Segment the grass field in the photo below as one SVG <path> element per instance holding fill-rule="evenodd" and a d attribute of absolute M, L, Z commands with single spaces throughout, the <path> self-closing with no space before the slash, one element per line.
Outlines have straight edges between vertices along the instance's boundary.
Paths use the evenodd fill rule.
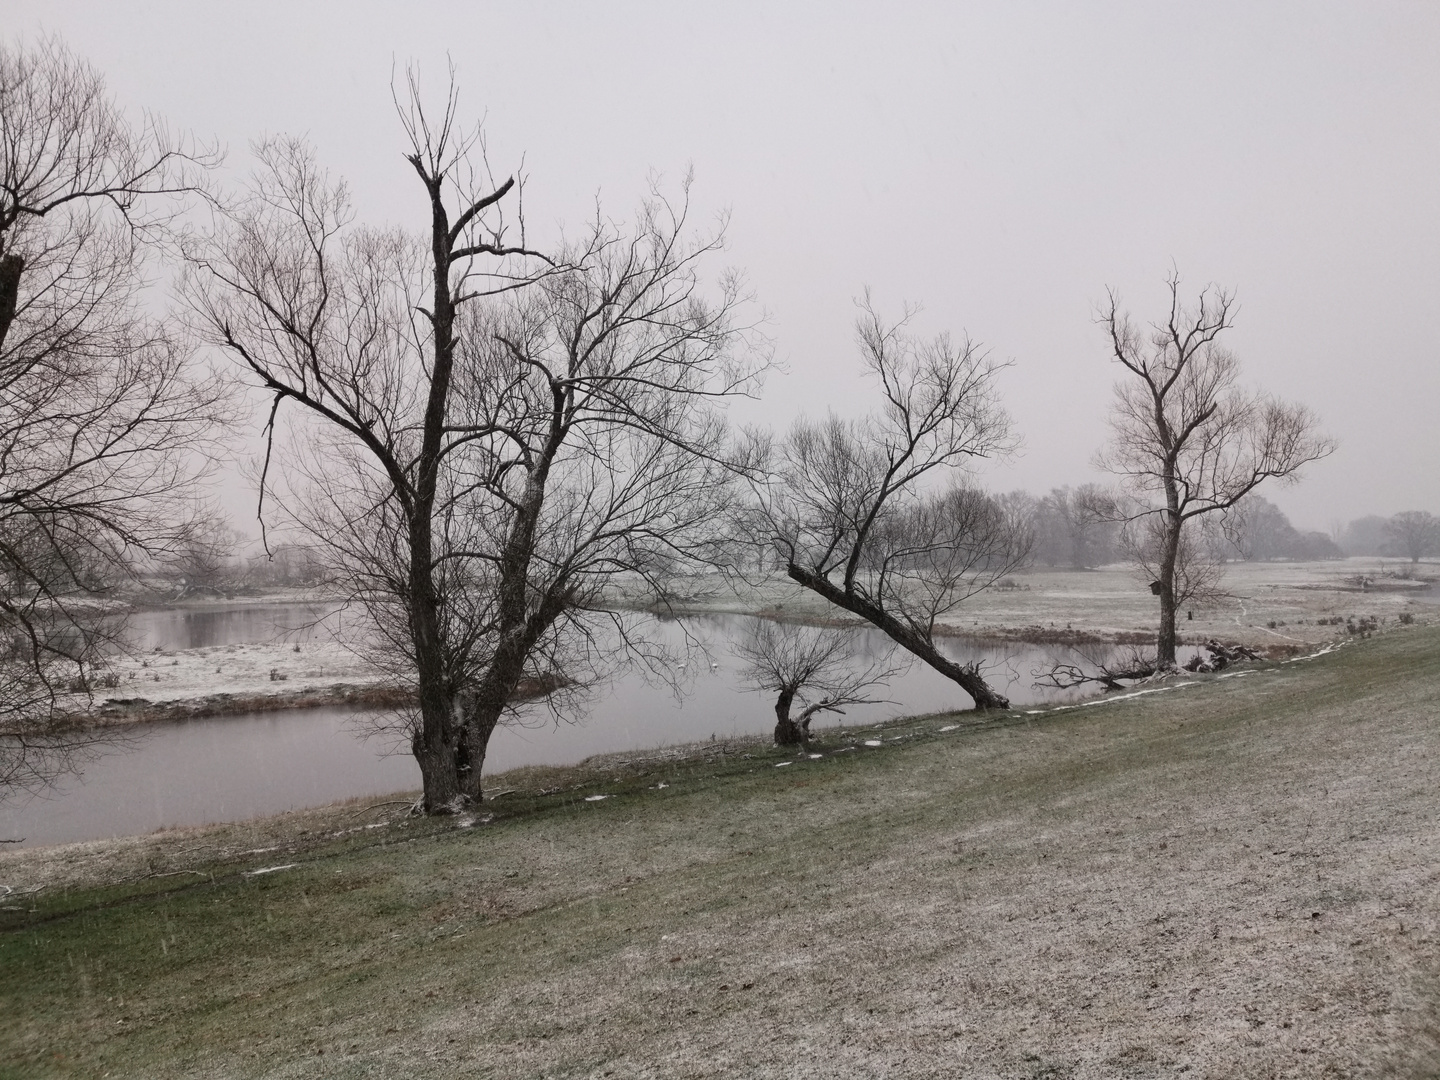
<path fill-rule="evenodd" d="M 1394 624 L 1402 613 L 1421 622 L 1440 614 L 1440 608 L 1420 600 L 1426 584 L 1440 578 L 1440 566 L 1431 560 L 1415 566 L 1392 559 L 1356 558 L 1313 562 L 1250 562 L 1227 564 L 1221 586 L 1224 594 L 1181 613 L 1178 629 L 1184 642 L 1199 643 L 1213 638 L 1251 646 L 1301 647 L 1343 635 L 1346 618 Z M 1008 588 L 992 588 L 972 597 L 941 621 L 950 631 L 986 637 L 1023 638 L 1027 629 L 1042 632 L 1073 630 L 1107 640 L 1154 642 L 1159 603 L 1130 566 L 1117 564 L 1087 571 L 1033 567 L 1014 573 L 1007 581 Z M 759 612 L 791 618 L 834 618 L 838 613 L 826 601 L 777 576 L 754 586 L 699 579 L 680 584 L 679 610 Z"/>
<path fill-rule="evenodd" d="M 1353 642 L 1327 655 L 1078 708 L 1026 715 L 929 717 L 838 736 L 797 758 L 753 742 L 498 776 L 503 793 L 474 820 L 408 820 L 395 805 L 333 807 L 268 821 L 1 855 L 0 1077 L 1320 1077 L 1430 1077 L 1440 1069 L 1440 630 L 1416 626 Z"/>

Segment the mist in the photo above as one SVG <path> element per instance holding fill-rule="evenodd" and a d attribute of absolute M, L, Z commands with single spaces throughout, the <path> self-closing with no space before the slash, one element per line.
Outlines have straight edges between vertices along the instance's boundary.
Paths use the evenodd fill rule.
<path fill-rule="evenodd" d="M 1300 528 L 1321 529 L 1365 515 L 1440 507 L 1440 432 L 1430 416 L 1440 395 L 1435 299 L 1440 293 L 1440 211 L 1432 192 L 1440 156 L 1440 11 L 1419 5 L 996 5 L 879 14 L 854 4 L 790 8 L 738 4 L 704 12 L 638 4 L 534 9 L 435 3 L 400 14 L 381 4 L 215 9 L 163 3 L 135 12 L 105 4 L 45 5 L 23 1 L 9 6 L 11 35 L 58 34 L 103 72 L 116 99 L 227 145 L 227 180 L 248 172 L 250 139 L 275 131 L 307 135 L 324 165 L 350 182 L 361 221 L 423 227 L 427 203 L 402 151 L 391 80 L 413 62 L 431 96 L 443 95 L 453 65 L 462 118 L 484 118 L 491 168 L 523 176 L 527 238 L 542 247 L 601 215 L 629 216 L 652 177 L 673 191 L 692 168 L 697 221 L 729 212 L 727 261 L 745 273 L 781 366 L 734 419 L 785 428 L 797 414 L 863 414 L 869 404 L 853 341 L 854 301 L 867 286 L 884 311 L 921 303 L 918 331 L 966 333 L 1011 365 L 998 383 L 1024 444 L 1015 455 L 985 465 L 976 479 L 990 489 L 1035 491 L 1105 479 L 1094 467 L 1117 374 L 1095 312 L 1111 287 L 1140 322 L 1163 316 L 1172 267 L 1193 296 L 1212 281 L 1236 291 L 1239 308 L 1226 344 L 1241 360 L 1246 384 L 1310 406 L 1340 449 L 1268 495 Z M 226 506 L 239 521 L 254 519 L 253 494 L 234 482 L 223 485 Z"/>

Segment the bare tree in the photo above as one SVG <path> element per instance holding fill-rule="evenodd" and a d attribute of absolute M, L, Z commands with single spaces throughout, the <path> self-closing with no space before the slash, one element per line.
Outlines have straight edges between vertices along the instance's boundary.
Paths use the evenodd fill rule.
<path fill-rule="evenodd" d="M 425 810 L 445 813 L 479 800 L 484 756 L 492 731 L 523 690 L 581 683 L 607 663 L 593 636 L 599 603 L 603 586 L 618 577 L 653 582 L 665 562 L 701 554 L 732 488 L 726 430 L 711 404 L 751 387 L 753 373 L 734 314 L 745 298 L 737 278 L 725 276 L 713 300 L 702 290 L 698 267 L 721 243 L 720 236 L 690 239 L 686 203 L 652 197 L 628 232 L 598 217 L 582 239 L 547 258 L 508 237 L 500 209 L 517 184 L 490 180 L 478 134 L 459 131 L 453 87 L 438 125 L 429 122 L 412 77 L 402 118 L 411 147 L 407 157 L 425 188 L 432 224 L 425 239 L 355 227 L 343 184 L 329 180 L 298 140 L 273 140 L 258 147 L 263 171 L 247 199 L 207 246 L 194 249 L 189 294 L 210 338 L 239 359 L 273 398 L 271 417 L 286 402 L 300 407 L 288 510 L 328 554 L 330 576 L 367 610 L 397 674 L 415 686 L 419 700 L 410 743 L 423 775 Z"/>
<path fill-rule="evenodd" d="M 1088 484 L 1075 489 L 1065 487 L 1053 489 L 1037 506 L 1037 517 L 1045 534 L 1048 560 L 1052 565 L 1062 559 L 1068 562 L 1072 569 L 1081 570 L 1095 566 L 1113 557 L 1118 512 L 1116 498 L 1096 484 Z"/>
<path fill-rule="evenodd" d="M 759 491 L 762 530 L 783 560 L 790 579 L 877 627 L 898 644 L 961 686 L 981 708 L 1009 706 L 985 681 L 976 665 L 957 664 L 942 654 L 933 641 L 941 618 L 1022 563 L 1029 550 L 1029 530 L 992 497 L 956 482 L 967 462 L 1008 452 L 1015 444 L 1008 417 L 995 396 L 994 377 L 1000 366 L 967 340 L 957 345 L 945 334 L 924 342 L 906 332 L 909 315 L 895 326 L 887 325 L 866 299 L 858 325 L 858 340 L 868 373 L 880 383 L 882 406 L 878 413 L 862 421 L 845 421 L 833 415 L 821 422 L 798 421 L 778 447 L 769 447 L 774 479 Z"/>
<path fill-rule="evenodd" d="M 1440 552 L 1440 520 L 1425 511 L 1405 511 L 1392 516 L 1384 526 L 1384 535 L 1390 547 L 1399 554 L 1410 558 L 1416 565 L 1422 557 Z"/>
<path fill-rule="evenodd" d="M 1147 570 L 1153 574 L 1160 607 L 1156 662 L 1162 670 L 1174 668 L 1176 658 L 1176 618 L 1186 586 L 1176 583 L 1188 524 L 1227 511 L 1267 479 L 1294 480 L 1303 465 L 1332 453 L 1335 442 L 1317 431 L 1317 420 L 1307 408 L 1239 389 L 1237 359 L 1216 341 L 1234 322 L 1234 297 L 1214 285 L 1203 290 L 1194 309 L 1181 304 L 1178 273 L 1167 278 L 1171 302 L 1168 318 L 1143 332 L 1122 312 L 1113 290 L 1099 319 L 1109 336 L 1115 361 L 1124 368 L 1111 417 L 1112 436 L 1097 463 L 1121 477 L 1135 497 L 1148 500 L 1141 514 L 1155 523 L 1145 527 Z"/>
<path fill-rule="evenodd" d="M 1377 556 L 1384 554 L 1389 541 L 1386 536 L 1387 519 L 1377 515 L 1369 515 L 1364 517 L 1352 520 L 1345 525 L 1339 544 L 1347 557 L 1360 555 Z"/>
<path fill-rule="evenodd" d="M 810 721 L 821 712 L 843 713 L 846 706 L 877 702 L 871 691 L 905 671 L 909 664 L 895 662 L 893 647 L 873 657 L 863 656 L 855 630 L 844 628 L 823 628 L 756 619 L 742 640 L 734 645 L 734 653 L 746 662 L 741 678 L 756 689 L 776 694 L 774 741 L 779 746 L 797 746 L 808 742 Z"/>
<path fill-rule="evenodd" d="M 30 50 L 0 46 L 0 569 L 0 791 L 40 785 L 69 764 L 67 754 L 91 740 L 71 715 L 85 703 L 67 704 L 66 692 L 90 687 L 90 672 L 115 645 L 120 625 L 102 601 L 142 557 L 168 551 L 188 536 L 196 514 L 195 489 L 212 425 L 225 410 L 219 385 L 195 371 L 189 351 L 171 323 L 145 312 L 146 271 L 169 222 L 215 157 L 172 137 L 153 117 L 136 129 L 107 95 L 100 75 L 53 39 Z"/>
<path fill-rule="evenodd" d="M 1226 597 L 1223 589 L 1224 569 L 1222 554 L 1229 542 L 1211 522 L 1184 522 L 1174 545 L 1171 573 L 1171 589 L 1176 612 L 1195 604 L 1213 604 Z M 1159 583 L 1165 572 L 1165 562 L 1171 541 L 1163 515 L 1142 512 L 1121 525 L 1119 548 L 1139 571 L 1142 578 L 1151 582 L 1151 590 L 1159 597 Z"/>
<path fill-rule="evenodd" d="M 225 595 L 244 579 L 244 565 L 239 556 L 247 537 L 221 516 L 216 515 L 196 522 L 192 532 L 172 550 L 156 560 L 160 570 L 173 584 L 176 600 L 197 594 Z"/>

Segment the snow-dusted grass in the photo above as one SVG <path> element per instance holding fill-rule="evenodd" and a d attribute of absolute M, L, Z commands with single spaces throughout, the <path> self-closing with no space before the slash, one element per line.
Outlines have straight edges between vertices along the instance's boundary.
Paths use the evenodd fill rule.
<path fill-rule="evenodd" d="M 1433 1077 L 1440 1064 L 1435 1004 L 1440 983 L 1440 734 L 1440 631 L 1411 626 L 1298 663 L 1257 665 L 1242 678 L 1187 678 L 1184 689 L 1026 715 L 929 717 L 829 735 L 805 757 L 750 743 L 690 747 L 502 775 L 484 812 L 455 820 L 406 819 L 401 805 L 331 807 L 259 822 L 0 856 L 0 1077 L 100 1076 L 231 1077 L 1072 1077 Z"/>

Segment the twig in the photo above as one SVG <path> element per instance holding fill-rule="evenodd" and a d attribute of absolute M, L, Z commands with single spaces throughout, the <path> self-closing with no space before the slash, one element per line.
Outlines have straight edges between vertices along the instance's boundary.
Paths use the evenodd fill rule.
<path fill-rule="evenodd" d="M 166 872 L 152 871 L 135 880 L 142 880 L 146 878 L 164 878 L 189 874 L 204 877 L 210 877 L 213 881 L 213 875 L 206 872 L 191 870 L 177 870 Z"/>
<path fill-rule="evenodd" d="M 409 806 L 413 805 L 413 800 L 405 799 L 407 800 L 396 800 L 386 801 L 368 805 L 352 812 L 350 816 L 354 816 L 377 808 L 396 805 L 400 805 Z"/>

